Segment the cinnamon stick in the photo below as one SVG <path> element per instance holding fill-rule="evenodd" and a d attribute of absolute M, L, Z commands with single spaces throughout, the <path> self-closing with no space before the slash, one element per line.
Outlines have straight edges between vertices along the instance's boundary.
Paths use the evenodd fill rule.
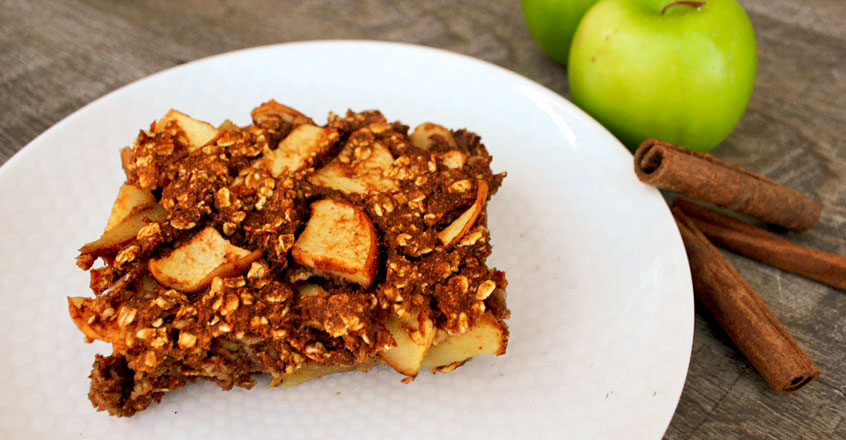
<path fill-rule="evenodd" d="M 756 293 L 734 268 L 697 228 L 694 222 L 678 208 L 672 208 L 673 212 L 686 249 L 691 269 L 695 297 L 708 309 L 718 323 L 772 388 L 778 393 L 792 393 L 802 388 L 819 376 L 819 369 L 807 355 Z"/>
<path fill-rule="evenodd" d="M 846 257 L 804 247 L 771 232 L 719 213 L 706 207 L 687 200 L 676 199 L 673 206 L 682 210 L 708 239 L 716 245 L 764 263 L 826 284 L 846 291 Z"/>
<path fill-rule="evenodd" d="M 802 194 L 762 176 L 721 160 L 709 154 L 690 151 L 678 146 L 653 139 L 648 139 L 640 145 L 634 156 L 636 174 L 641 181 L 660 188 L 670 190 L 691 198 L 706 201 L 718 206 L 754 217 L 766 222 L 797 231 L 809 229 L 819 220 L 820 206 Z"/>

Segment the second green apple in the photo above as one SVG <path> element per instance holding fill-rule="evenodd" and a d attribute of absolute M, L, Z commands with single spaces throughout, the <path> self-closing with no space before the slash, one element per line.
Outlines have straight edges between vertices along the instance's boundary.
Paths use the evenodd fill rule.
<path fill-rule="evenodd" d="M 532 37 L 546 54 L 554 60 L 562 64 L 566 64 L 573 36 L 581 18 L 585 13 L 598 0 L 521 0 L 522 9 Z"/>
<path fill-rule="evenodd" d="M 569 55 L 568 70 L 569 84 L 573 101 L 599 121 L 631 149 L 648 137 L 654 137 L 700 151 L 708 151 L 728 136 L 738 123 L 747 106 L 753 89 L 757 66 L 756 44 L 752 24 L 737 0 L 678 1 L 660 0 L 601 0 L 586 13 L 575 33 Z"/>

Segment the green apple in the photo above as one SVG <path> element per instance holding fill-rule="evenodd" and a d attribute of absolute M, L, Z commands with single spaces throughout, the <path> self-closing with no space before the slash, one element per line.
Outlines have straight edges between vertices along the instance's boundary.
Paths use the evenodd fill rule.
<path fill-rule="evenodd" d="M 585 13 L 597 0 L 521 0 L 523 12 L 532 36 L 544 52 L 554 60 L 562 64 L 566 64 L 573 35 L 581 18 Z"/>
<path fill-rule="evenodd" d="M 606 127 L 631 149 L 647 138 L 652 137 L 704 152 L 709 151 L 728 136 L 738 123 L 750 100 L 757 69 L 757 56 L 754 32 L 748 16 L 736 0 L 673 1 L 667 0 L 601 0 L 585 14 L 574 36 L 567 67 L 572 100 Z"/>

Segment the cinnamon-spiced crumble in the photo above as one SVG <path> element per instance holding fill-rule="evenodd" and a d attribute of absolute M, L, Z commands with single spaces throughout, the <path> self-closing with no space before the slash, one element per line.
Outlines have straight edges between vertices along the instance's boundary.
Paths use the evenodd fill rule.
<path fill-rule="evenodd" d="M 407 126 L 389 121 L 378 111 L 330 115 L 324 127 L 295 110 L 271 100 L 252 110 L 252 124 L 240 128 L 227 120 L 217 128 L 174 110 L 141 132 L 133 145 L 120 151 L 126 177 L 102 237 L 82 247 L 77 264 L 90 272 L 93 297 L 68 297 L 70 314 L 89 342 L 96 339 L 112 344 L 113 354 L 94 359 L 89 397 L 96 408 L 118 416 L 130 416 L 198 377 L 214 380 L 224 389 L 254 386 L 254 373 L 270 373 L 273 385 L 291 385 L 329 373 L 388 364 L 411 380 L 421 367 L 447 373 L 477 354 L 503 354 L 508 340 L 505 274 L 485 264 L 491 248 L 485 203 L 498 189 L 506 173 L 492 174 L 490 156 L 477 135 L 465 130 L 451 131 L 432 123 L 421 124 L 409 135 Z"/>

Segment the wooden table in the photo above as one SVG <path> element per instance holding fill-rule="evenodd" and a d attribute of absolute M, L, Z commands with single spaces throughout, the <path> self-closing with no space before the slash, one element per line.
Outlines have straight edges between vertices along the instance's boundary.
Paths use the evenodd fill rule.
<path fill-rule="evenodd" d="M 371 0 L 358 3 L 330 0 L 307 2 L 245 1 L 207 2 L 73 0 L 61 1 L 4 0 L 0 9 L 0 103 L 0 164 L 50 126 L 92 100 L 130 82 L 166 68 L 206 56 L 246 47 L 299 40 L 338 38 L 395 40 L 438 47 L 490 61 L 530 78 L 567 97 L 566 69 L 545 58 L 531 39 L 517 1 L 410 1 Z M 719 157 L 761 173 L 811 195 L 823 205 L 822 217 L 815 229 L 789 237 L 811 247 L 846 255 L 846 24 L 846 3 L 842 0 L 743 0 L 757 32 L 759 57 L 757 84 L 748 110 L 737 129 L 715 152 Z M 793 396 L 776 396 L 709 317 L 697 310 L 690 372 L 679 405 L 665 439 L 789 439 L 846 438 L 846 293 L 730 254 L 731 260 L 823 371 L 819 379 Z"/>

